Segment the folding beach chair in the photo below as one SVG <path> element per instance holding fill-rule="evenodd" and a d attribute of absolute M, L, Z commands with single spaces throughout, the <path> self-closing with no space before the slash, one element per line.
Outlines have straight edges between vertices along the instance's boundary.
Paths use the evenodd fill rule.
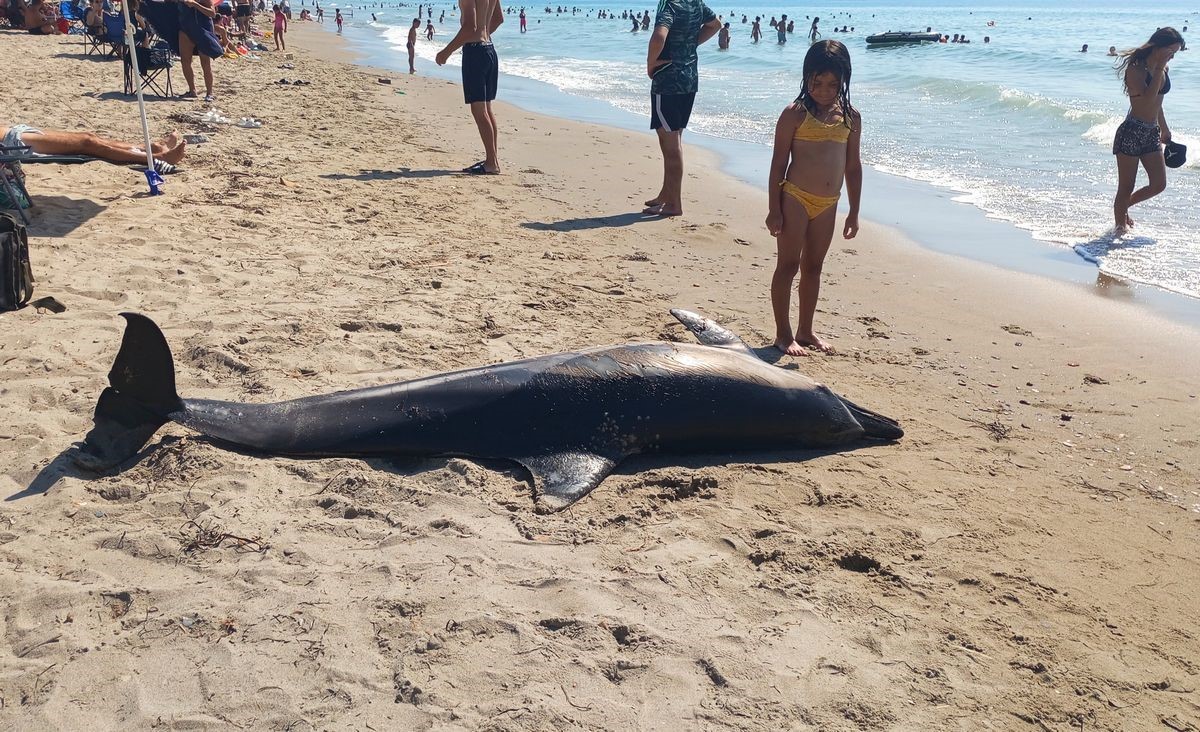
<path fill-rule="evenodd" d="M 105 30 L 105 34 L 103 44 L 107 45 L 107 53 L 115 57 L 119 55 L 118 49 L 123 48 L 125 43 L 125 36 L 124 31 L 125 25 L 123 16 L 120 14 L 113 14 L 105 13 L 103 19 Z"/>
<path fill-rule="evenodd" d="M 84 39 L 85 55 L 89 55 L 98 54 L 102 56 L 111 54 L 111 49 L 107 37 L 107 30 L 102 34 L 93 33 L 91 29 L 85 27 L 83 35 Z"/>
<path fill-rule="evenodd" d="M 68 23 L 68 33 L 73 34 L 80 34 L 84 33 L 84 23 L 85 17 L 80 11 L 75 3 L 69 0 L 65 0 L 59 3 L 59 16 Z"/>
<path fill-rule="evenodd" d="M 168 97 L 172 96 L 171 68 L 174 63 L 174 56 L 167 41 L 158 40 L 149 48 L 138 46 L 134 49 L 137 54 L 138 69 L 142 79 L 144 89 L 149 89 L 161 97 Z M 123 58 L 125 66 L 124 74 L 125 84 L 124 93 L 128 95 L 136 94 L 132 66 L 127 49 Z M 159 78 L 165 75 L 165 85 Z"/>
<path fill-rule="evenodd" d="M 144 164 L 133 163 L 123 164 L 84 155 L 28 155 L 29 146 L 8 147 L 0 144 L 0 189 L 5 195 L 0 197 L 0 208 L 10 208 L 18 211 L 26 224 L 30 223 L 30 217 L 26 210 L 33 208 L 33 200 L 27 189 L 22 165 L 37 164 L 65 164 L 70 165 L 100 162 L 137 168 L 145 170 Z M 154 167 L 159 174 L 166 175 L 179 171 L 176 166 L 156 158 Z"/>

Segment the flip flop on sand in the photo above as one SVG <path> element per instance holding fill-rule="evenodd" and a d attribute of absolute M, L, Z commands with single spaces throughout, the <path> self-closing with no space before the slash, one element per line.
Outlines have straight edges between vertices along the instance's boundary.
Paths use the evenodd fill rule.
<path fill-rule="evenodd" d="M 156 172 L 162 175 L 167 175 L 179 172 L 179 167 L 175 165 L 159 159 L 154 159 L 154 168 Z"/>
<path fill-rule="evenodd" d="M 264 125 L 261 121 L 251 117 L 242 117 L 236 124 L 236 126 L 249 129 L 255 129 L 260 128 Z"/>
<path fill-rule="evenodd" d="M 191 116 L 195 121 L 213 124 L 230 124 L 231 120 L 220 114 L 219 110 L 215 109 L 211 109 L 203 113 L 197 112 L 193 112 Z"/>
<path fill-rule="evenodd" d="M 462 170 L 462 172 L 472 175 L 499 175 L 499 171 L 490 171 L 486 170 L 484 161 L 480 161 Z"/>

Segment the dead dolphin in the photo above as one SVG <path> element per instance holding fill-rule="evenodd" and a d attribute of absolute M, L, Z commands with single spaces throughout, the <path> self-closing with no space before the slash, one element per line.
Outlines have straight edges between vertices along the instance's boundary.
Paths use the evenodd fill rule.
<path fill-rule="evenodd" d="M 589 493 L 626 457 L 643 452 L 719 452 L 846 445 L 863 439 L 895 440 L 904 435 L 896 421 L 863 409 L 801 374 L 762 362 L 737 336 L 712 321 L 682 309 L 670 312 L 696 335 L 701 345 L 666 342 L 607 346 L 434 375 L 410 381 L 269 404 L 253 404 L 178 397 L 171 353 L 162 331 L 146 316 L 127 312 L 124 337 L 77 461 L 92 470 L 115 468 L 139 452 L 161 426 L 170 420 L 217 440 L 261 452 L 295 456 L 457 456 L 512 459 L 530 470 L 540 505 L 552 510 L 565 508 Z"/>

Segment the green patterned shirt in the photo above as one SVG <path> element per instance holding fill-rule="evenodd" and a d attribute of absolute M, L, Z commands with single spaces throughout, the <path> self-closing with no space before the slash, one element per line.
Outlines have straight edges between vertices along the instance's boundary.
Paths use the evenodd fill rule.
<path fill-rule="evenodd" d="M 695 93 L 698 89 L 698 58 L 697 54 L 698 36 L 703 25 L 716 19 L 715 13 L 700 0 L 660 0 L 654 25 L 668 28 L 668 36 L 660 60 L 671 60 L 670 64 L 657 73 L 652 80 L 652 93 L 669 95 Z"/>

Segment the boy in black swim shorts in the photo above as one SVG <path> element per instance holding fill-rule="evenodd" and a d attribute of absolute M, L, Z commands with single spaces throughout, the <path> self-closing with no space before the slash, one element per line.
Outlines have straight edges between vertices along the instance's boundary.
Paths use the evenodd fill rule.
<path fill-rule="evenodd" d="M 503 23 L 503 13 L 498 0 L 459 0 L 462 26 L 447 46 L 437 54 L 436 62 L 442 66 L 455 51 L 462 47 L 462 81 L 465 101 L 470 107 L 485 149 L 485 159 L 463 169 L 466 174 L 499 174 L 498 147 L 498 127 L 490 104 L 496 97 L 498 81 L 498 59 L 490 35 Z M 477 27 L 477 19 L 487 18 L 486 27 Z"/>
<path fill-rule="evenodd" d="M 704 43 L 720 30 L 721 22 L 702 0 L 661 0 L 648 48 L 647 72 L 651 80 L 651 126 L 657 133 L 664 162 L 663 184 L 657 196 L 647 201 L 643 213 L 660 216 L 677 216 L 682 214 L 681 190 L 683 171 L 682 146 L 682 130 L 687 127 L 698 86 L 698 65 L 697 46 Z"/>
<path fill-rule="evenodd" d="M 470 104 L 492 102 L 496 97 L 498 82 L 498 59 L 493 43 L 472 42 L 462 45 L 462 80 L 465 103 Z"/>

